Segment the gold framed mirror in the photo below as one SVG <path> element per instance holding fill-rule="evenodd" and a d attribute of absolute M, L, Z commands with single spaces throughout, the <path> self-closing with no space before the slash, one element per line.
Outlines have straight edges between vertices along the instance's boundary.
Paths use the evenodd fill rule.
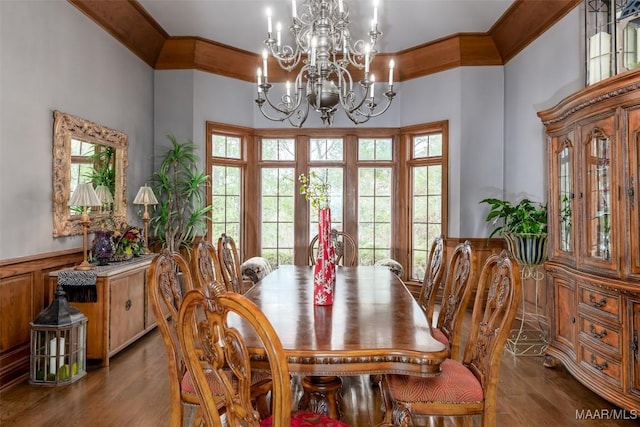
<path fill-rule="evenodd" d="M 53 145 L 53 236 L 58 237 L 83 234 L 79 207 L 67 206 L 72 192 L 79 183 L 91 182 L 95 188 L 100 185 L 106 195 L 106 188 L 111 197 L 105 196 L 103 207 L 90 209 L 90 218 L 89 231 L 94 231 L 105 227 L 109 229 L 121 227 L 126 221 L 126 177 L 128 137 L 125 133 L 111 129 L 78 117 L 55 110 L 54 114 Z"/>

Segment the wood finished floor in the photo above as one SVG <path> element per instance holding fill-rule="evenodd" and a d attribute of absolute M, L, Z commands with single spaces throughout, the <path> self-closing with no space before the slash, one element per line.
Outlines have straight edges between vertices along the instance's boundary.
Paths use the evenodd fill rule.
<path fill-rule="evenodd" d="M 31 386 L 25 381 L 10 388 L 0 394 L 0 426 L 56 427 L 79 426 L 168 426 L 169 408 L 168 385 L 165 350 L 159 332 L 154 330 L 127 349 L 114 357 L 108 368 L 91 368 L 87 376 L 74 384 L 59 388 L 47 388 Z M 502 361 L 497 420 L 498 427 L 579 426 L 602 426 L 607 427 L 640 425 L 639 421 L 619 420 L 576 420 L 576 410 L 589 410 L 616 409 L 612 405 L 597 396 L 579 383 L 562 367 L 553 369 L 543 368 L 541 357 L 515 357 L 507 352 Z M 372 427 L 381 420 L 380 393 L 377 387 L 371 387 L 368 376 L 345 378 L 343 389 L 345 421 L 355 427 Z M 428 420 L 418 420 L 415 426 L 428 426 Z M 450 419 L 444 425 L 450 425 Z"/>

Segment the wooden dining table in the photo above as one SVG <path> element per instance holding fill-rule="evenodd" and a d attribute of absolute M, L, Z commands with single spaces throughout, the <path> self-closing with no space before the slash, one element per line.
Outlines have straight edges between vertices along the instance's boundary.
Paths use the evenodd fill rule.
<path fill-rule="evenodd" d="M 350 267 L 337 266 L 333 305 L 324 306 L 313 304 L 313 266 L 281 265 L 246 292 L 245 296 L 260 308 L 272 324 L 282 343 L 291 373 L 305 375 L 302 385 L 306 392 L 300 403 L 301 408 L 319 410 L 335 418 L 339 417 L 339 402 L 340 376 L 389 373 L 431 376 L 439 374 L 441 362 L 449 356 L 449 351 L 444 345 L 433 338 L 426 316 L 402 281 L 385 267 L 364 266 Z M 266 363 L 255 335 L 248 333 L 244 335 L 256 364 Z M 328 395 L 328 402 L 323 401 Z"/>

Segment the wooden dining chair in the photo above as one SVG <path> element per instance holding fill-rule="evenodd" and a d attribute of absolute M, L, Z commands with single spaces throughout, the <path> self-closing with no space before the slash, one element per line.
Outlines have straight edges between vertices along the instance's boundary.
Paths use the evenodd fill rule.
<path fill-rule="evenodd" d="M 197 287 L 212 286 L 216 286 L 220 287 L 219 292 L 233 290 L 226 288 L 226 282 L 223 276 L 217 250 L 211 243 L 205 240 L 201 240 L 194 245 L 192 253 L 192 268 L 195 283 Z"/>
<path fill-rule="evenodd" d="M 194 289 L 194 284 L 187 261 L 179 254 L 164 250 L 152 260 L 148 274 L 148 300 L 158 325 L 167 352 L 170 390 L 170 423 L 171 427 L 199 425 L 201 414 L 199 403 L 191 377 L 185 366 L 183 353 L 179 343 L 177 327 L 178 312 L 183 300 L 184 292 Z M 271 388 L 271 380 L 267 372 L 260 372 L 255 377 L 251 389 L 251 394 L 261 414 L 267 416 L 270 412 L 266 397 Z M 209 292 L 213 293 L 221 286 L 208 286 Z M 218 397 L 221 393 L 221 389 L 215 389 L 211 392 Z M 220 410 L 224 412 L 225 408 L 221 406 Z"/>
<path fill-rule="evenodd" d="M 222 233 L 218 240 L 217 247 L 221 270 L 225 282 L 228 289 L 238 293 L 244 293 L 245 287 L 249 287 L 243 284 L 243 280 L 241 270 L 239 254 L 234 239 L 225 233 Z"/>
<path fill-rule="evenodd" d="M 349 234 L 345 232 L 332 229 L 331 232 L 331 237 L 334 243 L 336 258 L 336 265 L 353 266 L 357 266 L 357 245 L 355 239 Z M 317 233 L 310 242 L 308 249 L 308 253 L 310 265 L 315 265 L 318 246 L 318 237 Z"/>
<path fill-rule="evenodd" d="M 469 240 L 457 245 L 452 254 L 447 269 L 442 300 L 436 326 L 432 328 L 433 337 L 450 348 L 450 358 L 457 360 L 460 355 L 461 331 L 464 317 L 472 292 L 472 278 L 473 274 L 472 249 Z"/>
<path fill-rule="evenodd" d="M 205 288 L 187 292 L 180 310 L 178 332 L 188 371 L 193 379 L 196 392 L 203 408 L 203 418 L 207 426 L 221 426 L 220 400 L 212 393 L 210 383 L 212 377 L 223 390 L 223 403 L 226 407 L 226 425 L 233 426 L 346 426 L 346 424 L 323 415 L 307 412 L 292 413 L 291 385 L 287 361 L 279 338 L 268 319 L 255 304 L 241 294 L 229 293 L 216 296 Z M 249 352 L 244 339 L 244 334 L 252 334 L 261 340 L 261 352 L 259 357 L 268 364 L 273 383 L 271 398 L 272 416 L 265 418 L 255 411 L 250 398 L 250 387 L 252 375 Z M 239 329 L 228 324 L 229 317 L 242 319 L 244 325 Z"/>
<path fill-rule="evenodd" d="M 444 235 L 439 235 L 432 241 L 426 266 L 423 282 L 417 301 L 425 313 L 430 325 L 433 325 L 433 318 L 437 296 L 439 290 L 442 284 L 443 275 L 445 270 L 444 247 Z"/>
<path fill-rule="evenodd" d="M 517 263 L 510 258 L 507 250 L 489 257 L 484 264 L 478 282 L 469 334 L 462 361 L 447 358 L 441 365 L 441 372 L 438 376 L 422 377 L 403 375 L 388 375 L 383 378 L 382 386 L 385 409 L 385 421 L 398 426 L 407 427 L 415 415 L 468 417 L 480 414 L 482 427 L 494 427 L 496 423 L 497 390 L 500 364 L 510 330 L 516 314 L 522 291 L 520 273 Z M 487 292 L 486 303 L 484 296 Z"/>

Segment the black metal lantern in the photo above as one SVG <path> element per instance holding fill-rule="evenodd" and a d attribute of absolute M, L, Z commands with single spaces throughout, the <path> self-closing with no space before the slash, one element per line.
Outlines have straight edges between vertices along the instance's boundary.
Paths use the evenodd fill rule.
<path fill-rule="evenodd" d="M 66 299 L 64 290 L 58 285 L 54 301 L 30 323 L 31 333 L 30 383 L 34 385 L 56 386 L 73 383 L 86 375 L 86 331 L 87 317 L 77 309 L 71 306 Z"/>

